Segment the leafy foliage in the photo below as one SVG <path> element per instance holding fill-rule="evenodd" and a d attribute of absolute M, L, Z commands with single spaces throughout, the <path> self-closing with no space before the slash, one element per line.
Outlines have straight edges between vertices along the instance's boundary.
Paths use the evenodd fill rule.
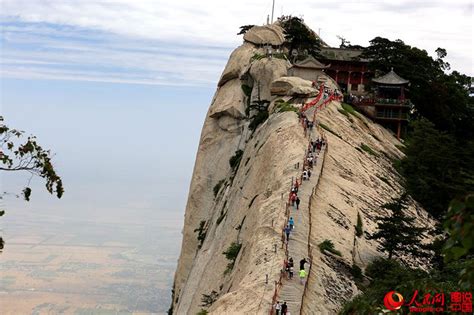
<path fill-rule="evenodd" d="M 239 149 L 240 150 L 235 151 L 235 153 L 229 160 L 229 164 L 233 171 L 235 172 L 238 168 L 240 164 L 243 155 L 243 151 Z"/>
<path fill-rule="evenodd" d="M 401 293 L 405 298 L 410 299 L 413 295 L 415 290 L 419 291 L 418 296 L 422 296 L 427 293 L 435 294 L 434 293 L 459 291 L 459 289 L 456 285 L 458 274 L 465 264 L 461 262 L 457 262 L 449 265 L 443 271 L 433 270 L 428 273 L 418 269 L 412 269 L 402 265 L 394 260 L 378 258 L 369 264 L 366 269 L 365 273 L 371 280 L 369 284 L 364 287 L 364 293 L 347 302 L 339 314 L 345 315 L 360 314 L 378 314 L 385 310 L 383 303 L 383 299 L 386 293 L 393 290 Z M 406 315 L 404 307 L 397 313 Z"/>
<path fill-rule="evenodd" d="M 445 255 L 445 261 L 448 262 L 456 261 L 462 258 L 466 258 L 466 267 L 461 271 L 460 276 L 459 285 L 463 288 L 468 290 L 472 289 L 474 282 L 474 198 L 474 194 L 470 194 L 463 199 L 465 200 L 453 200 L 450 205 L 444 226 L 449 236 L 444 246 L 443 251 Z"/>
<path fill-rule="evenodd" d="M 266 57 L 265 55 L 261 54 L 260 54 L 256 52 L 251 58 L 250 61 L 251 62 L 258 60 L 260 60 Z"/>
<path fill-rule="evenodd" d="M 357 225 L 355 227 L 356 236 L 359 237 L 361 237 L 363 234 L 363 224 L 362 219 L 359 212 L 358 211 L 357 218 Z"/>
<path fill-rule="evenodd" d="M 242 84 L 241 87 L 244 93 L 247 97 L 250 97 L 251 95 L 252 89 L 253 88 L 248 85 L 244 84 Z"/>
<path fill-rule="evenodd" d="M 275 104 L 276 112 L 285 112 L 289 111 L 298 112 L 298 109 L 291 104 L 282 100 L 277 100 Z"/>
<path fill-rule="evenodd" d="M 354 278 L 354 280 L 359 281 L 361 281 L 363 278 L 363 274 L 361 268 L 355 264 L 353 264 L 351 270 L 351 274 Z"/>
<path fill-rule="evenodd" d="M 318 58 L 321 45 L 320 41 L 314 32 L 305 25 L 303 19 L 297 17 L 291 16 L 283 16 L 278 19 L 284 30 L 285 38 L 289 45 L 289 51 L 291 52 L 295 49 L 301 52 L 306 50 L 309 54 Z"/>
<path fill-rule="evenodd" d="M 230 262 L 229 262 L 225 271 L 225 274 L 229 273 L 233 268 L 235 263 L 235 261 L 239 253 L 242 246 L 242 244 L 236 242 L 232 242 L 230 246 L 228 248 L 223 254 Z"/>
<path fill-rule="evenodd" d="M 223 252 L 223 253 L 228 260 L 235 261 L 239 252 L 241 248 L 242 244 L 236 243 L 238 242 L 233 242 L 225 252 Z"/>
<path fill-rule="evenodd" d="M 201 306 L 205 307 L 209 307 L 210 306 L 217 300 L 218 294 L 217 292 L 213 290 L 210 294 L 202 294 L 201 303 L 202 301 Z M 200 312 L 204 311 L 205 313 L 202 314 L 207 314 L 207 311 L 203 310 Z"/>
<path fill-rule="evenodd" d="M 433 58 L 424 50 L 409 46 L 400 40 L 393 41 L 380 37 L 376 37 L 370 42 L 370 46 L 365 49 L 361 57 L 370 58 L 369 66 L 373 71 L 388 72 L 391 67 L 401 76 L 410 81 L 410 98 L 415 107 L 411 117 L 415 120 L 410 126 L 407 147 L 405 151 L 406 156 L 402 162 L 400 171 L 407 179 L 407 191 L 433 215 L 439 219 L 443 216 L 451 200 L 474 190 L 474 97 L 469 97 L 468 90 L 470 83 L 470 78 L 456 71 L 446 72 L 451 66 L 443 60 L 447 55 L 446 49 L 439 48 L 435 51 L 437 56 Z"/>
<path fill-rule="evenodd" d="M 272 57 L 279 59 L 286 60 L 288 60 L 288 59 L 285 53 L 281 53 L 282 52 L 278 53 L 274 53 L 273 52 Z"/>
<path fill-rule="evenodd" d="M 242 35 L 244 34 L 249 30 L 255 26 L 256 25 L 244 25 L 239 27 L 240 29 L 239 33 L 236 34 L 238 35 Z"/>
<path fill-rule="evenodd" d="M 24 139 L 24 132 L 11 128 L 4 124 L 4 118 L 0 115 L 0 171 L 7 172 L 26 172 L 31 175 L 30 180 L 34 176 L 38 176 L 44 179 L 46 189 L 50 194 L 54 194 L 60 199 L 64 192 L 62 180 L 56 172 L 52 163 L 51 156 L 51 152 L 42 148 L 37 142 L 35 136 L 30 136 Z M 26 186 L 22 191 L 22 195 L 25 200 L 29 202 L 32 191 L 30 187 Z M 0 252 L 3 250 L 5 242 L 0 236 Z M 5 210 L 0 210 L 0 217 L 5 214 Z M 0 198 L 1 200 L 6 192 L 1 192 Z"/>
<path fill-rule="evenodd" d="M 383 308 L 382 303 L 384 295 L 388 292 L 394 290 L 401 293 L 405 297 L 409 299 L 413 295 L 415 290 L 419 290 L 419 296 L 429 293 L 435 293 L 459 291 L 465 290 L 472 291 L 474 279 L 474 263 L 473 248 L 474 232 L 472 226 L 474 222 L 474 195 L 470 194 L 464 198 L 452 201 L 444 223 L 444 227 L 448 235 L 447 240 L 437 237 L 430 248 L 436 252 L 444 245 L 443 252 L 445 256 L 445 264 L 434 263 L 432 269 L 427 272 L 403 266 L 395 260 L 378 258 L 369 264 L 364 272 L 371 281 L 363 290 L 365 292 L 345 304 L 340 314 L 372 314 L 379 313 Z M 392 238 L 398 237 L 396 233 L 386 236 Z M 404 312 L 403 307 L 399 312 Z M 398 233 L 402 232 L 401 228 Z"/>
<path fill-rule="evenodd" d="M 454 71 L 450 74 L 446 74 L 444 70 L 449 69 L 449 64 L 443 61 L 447 54 L 445 50 L 439 47 L 436 51 L 438 58 L 434 59 L 424 50 L 409 46 L 400 40 L 392 41 L 381 37 L 377 37 L 370 41 L 370 46 L 365 49 L 362 56 L 370 59 L 369 68 L 386 73 L 393 67 L 396 72 L 404 78 L 410 80 L 410 97 L 415 106 L 414 117 L 422 116 L 434 123 L 437 129 L 450 132 L 468 139 L 474 137 L 474 112 L 473 99 L 468 96 L 469 77 Z"/>
<path fill-rule="evenodd" d="M 358 115 L 355 109 L 350 105 L 346 103 L 342 103 L 341 105 L 344 111 L 352 115 L 357 117 Z"/>
<path fill-rule="evenodd" d="M 259 125 L 266 121 L 268 119 L 269 115 L 268 110 L 265 110 L 258 112 L 252 119 L 249 125 L 249 129 L 253 131 L 255 131 Z"/>
<path fill-rule="evenodd" d="M 220 180 L 216 185 L 215 185 L 213 189 L 214 197 L 216 197 L 220 189 L 225 181 L 225 179 Z"/>
<path fill-rule="evenodd" d="M 195 229 L 194 230 L 195 234 L 196 232 L 198 233 L 197 240 L 199 241 L 198 248 L 199 249 L 201 248 L 204 241 L 206 237 L 207 232 L 207 228 L 205 226 L 206 222 L 205 220 L 201 220 L 200 223 L 199 227 Z"/>
<path fill-rule="evenodd" d="M 343 109 L 338 109 L 339 112 L 344 115 L 352 122 L 349 118 L 350 118 L 349 115 L 350 114 Z"/>
<path fill-rule="evenodd" d="M 407 208 L 408 195 L 406 193 L 389 203 L 382 205 L 382 208 L 389 210 L 392 213 L 388 216 L 380 216 L 376 217 L 378 231 L 369 237 L 369 239 L 381 240 L 381 249 L 388 254 L 389 259 L 391 259 L 393 255 L 400 256 L 410 254 L 414 257 L 426 257 L 425 249 L 421 244 L 421 238 L 426 230 L 425 228 L 417 227 L 413 224 L 414 218 L 407 216 L 404 212 Z"/>
<path fill-rule="evenodd" d="M 46 182 L 45 186 L 48 192 L 55 195 L 60 199 L 64 192 L 63 184 L 61 179 L 54 169 L 51 158 L 51 152 L 42 148 L 36 141 L 36 137 L 32 136 L 27 137 L 26 141 L 22 143 L 17 143 L 22 141 L 25 132 L 10 128 L 3 123 L 4 119 L 0 115 L 0 171 L 22 171 L 30 173 L 33 176 L 38 176 L 44 178 Z M 24 199 L 29 201 L 32 192 L 30 187 L 25 187 L 22 192 Z"/>
<path fill-rule="evenodd" d="M 450 200 L 457 196 L 461 196 L 474 191 L 474 141 L 460 141 L 451 134 L 437 130 L 432 122 L 425 119 L 421 119 L 411 123 L 413 130 L 407 140 L 405 151 L 406 157 L 401 161 L 400 170 L 406 179 L 406 186 L 407 192 L 423 205 L 433 215 L 440 220 L 448 207 Z"/>
<path fill-rule="evenodd" d="M 339 256 L 341 256 L 341 255 L 340 251 L 336 250 L 334 245 L 332 241 L 326 239 L 317 246 L 319 247 L 321 252 L 324 253 L 324 251 L 327 251 Z"/>
<path fill-rule="evenodd" d="M 250 104 L 251 109 L 255 110 L 261 112 L 259 111 L 264 111 L 268 109 L 268 105 L 271 103 L 267 100 L 256 100 L 254 101 L 253 101 L 251 105 Z"/>
<path fill-rule="evenodd" d="M 266 100 L 259 100 L 252 102 L 253 103 L 249 106 L 249 110 L 256 110 L 257 112 L 256 114 L 252 116 L 251 121 L 249 125 L 249 129 L 253 132 L 257 129 L 258 126 L 267 120 L 269 116 L 268 107 L 268 106 L 270 102 Z"/>
<path fill-rule="evenodd" d="M 370 155 L 377 156 L 379 155 L 372 149 L 372 148 L 367 145 L 363 143 L 361 143 L 360 148 L 364 151 L 370 154 Z"/>

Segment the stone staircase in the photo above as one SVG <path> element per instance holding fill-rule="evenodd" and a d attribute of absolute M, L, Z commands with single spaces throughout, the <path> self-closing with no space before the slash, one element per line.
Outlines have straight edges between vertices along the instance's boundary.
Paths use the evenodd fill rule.
<path fill-rule="evenodd" d="M 293 315 L 300 314 L 301 304 L 305 285 L 301 284 L 298 276 L 299 266 L 299 261 L 305 257 L 308 261 L 309 255 L 308 251 L 309 227 L 309 203 L 313 189 L 317 182 L 321 173 L 322 165 L 322 160 L 324 157 L 325 146 L 317 155 L 316 164 L 313 165 L 312 174 L 309 180 L 303 182 L 299 189 L 298 194 L 300 201 L 299 211 L 290 206 L 290 216 L 295 220 L 295 227 L 290 235 L 290 239 L 288 245 L 288 258 L 293 258 L 294 262 L 294 274 L 293 279 L 284 278 L 282 282 L 282 287 L 279 295 L 277 299 L 280 303 L 286 302 L 288 306 L 288 311 Z M 314 141 L 318 136 L 315 127 L 310 136 Z M 309 267 L 307 263 L 305 267 L 308 277 L 309 273 Z"/>

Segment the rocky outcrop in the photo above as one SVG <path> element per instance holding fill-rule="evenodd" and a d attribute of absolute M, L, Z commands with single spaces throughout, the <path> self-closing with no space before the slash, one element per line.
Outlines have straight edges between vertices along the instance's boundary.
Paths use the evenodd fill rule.
<path fill-rule="evenodd" d="M 325 131 L 329 145 L 323 171 L 318 188 L 312 198 L 312 206 L 310 210 L 312 216 L 311 243 L 314 259 L 302 314 L 336 314 L 343 303 L 359 292 L 357 285 L 351 274 L 352 265 L 356 265 L 363 270 L 373 259 L 382 255 L 378 248 L 378 242 L 368 240 L 368 236 L 376 231 L 375 217 L 388 212 L 380 207 L 402 193 L 401 178 L 392 165 L 392 160 L 404 156 L 396 147 L 401 145 L 392 133 L 358 113 L 352 114 L 344 113 L 338 102 L 333 102 L 329 107 L 320 112 L 318 121 L 332 132 Z M 415 217 L 418 225 L 433 228 L 434 222 L 418 204 L 412 201 L 409 210 L 410 214 Z M 317 247 L 323 240 L 331 240 L 342 254 L 341 258 L 321 253 Z M 358 214 L 362 219 L 363 236 L 357 238 L 355 230 Z M 372 149 L 373 153 L 363 150 L 363 144 Z"/>
<path fill-rule="evenodd" d="M 223 85 L 230 80 L 239 78 L 244 70 L 247 68 L 251 61 L 252 56 L 259 50 L 255 46 L 249 43 L 245 43 L 233 51 L 225 68 L 218 83 L 219 87 Z"/>
<path fill-rule="evenodd" d="M 265 309 L 271 292 L 270 285 L 261 286 L 261 277 L 270 269 L 271 278 L 278 276 L 282 252 L 271 254 L 272 246 L 278 244 L 280 229 L 277 225 L 284 216 L 275 210 L 283 192 L 287 190 L 287 180 L 274 181 L 273 178 L 296 174 L 290 162 L 301 153 L 301 132 L 295 113 L 290 112 L 273 115 L 253 133 L 249 130 L 245 110 L 251 99 L 270 97 L 270 82 L 286 73 L 286 61 L 279 59 L 250 60 L 258 48 L 250 43 L 245 43 L 232 53 L 223 73 L 203 127 L 186 209 L 182 247 L 174 282 L 173 307 L 175 314 L 194 314 L 199 311 L 202 297 L 215 291 L 219 298 L 212 306 L 219 315 L 237 300 L 246 301 L 258 291 L 265 303 L 259 301 L 245 302 L 245 310 Z M 224 274 L 229 262 L 222 254 L 234 242 L 242 243 L 242 249 L 230 273 Z M 238 150 L 243 150 L 239 168 L 233 169 L 228 163 Z M 288 147 L 281 155 L 275 154 L 271 149 L 280 143 Z M 203 221 L 201 232 L 206 236 L 202 242 L 198 240 L 199 232 L 195 232 L 201 225 Z M 243 88 L 244 83 L 250 91 L 246 94 Z M 236 310 L 237 304 L 231 307 Z"/>
<path fill-rule="evenodd" d="M 271 82 L 277 79 L 287 75 L 287 61 L 282 59 L 272 58 L 263 58 L 252 63 L 249 72 L 253 80 L 253 87 L 251 98 L 252 101 L 261 100 L 271 100 Z"/>
<path fill-rule="evenodd" d="M 216 93 L 212 102 L 209 113 L 209 117 L 216 118 L 227 115 L 239 119 L 245 117 L 245 112 L 244 95 L 240 85 L 242 85 L 241 80 L 237 78 L 226 82 Z"/>
<path fill-rule="evenodd" d="M 297 95 L 299 96 L 304 95 L 308 97 L 317 95 L 318 90 L 312 87 L 312 82 L 298 77 L 281 77 L 271 82 L 271 86 L 270 88 L 271 94 L 276 95 Z"/>
<path fill-rule="evenodd" d="M 277 24 L 271 24 L 273 25 L 255 26 L 253 27 L 245 33 L 244 38 L 245 41 L 257 45 L 265 45 L 267 44 L 275 46 L 281 46 L 285 42 L 285 38 L 283 33 L 283 29 Z"/>

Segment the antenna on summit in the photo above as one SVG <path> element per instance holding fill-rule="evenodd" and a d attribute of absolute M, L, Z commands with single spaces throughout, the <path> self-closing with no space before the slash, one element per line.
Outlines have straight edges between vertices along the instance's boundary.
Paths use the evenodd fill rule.
<path fill-rule="evenodd" d="M 273 0 L 272 7 L 271 22 L 272 23 L 273 23 L 274 13 L 275 0 Z"/>

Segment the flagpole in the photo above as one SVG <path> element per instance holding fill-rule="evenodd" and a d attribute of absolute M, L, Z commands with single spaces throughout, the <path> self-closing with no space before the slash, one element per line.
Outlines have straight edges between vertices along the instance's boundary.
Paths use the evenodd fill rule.
<path fill-rule="evenodd" d="M 273 0 L 272 9 L 271 19 L 271 23 L 273 23 L 274 13 L 275 0 Z"/>

